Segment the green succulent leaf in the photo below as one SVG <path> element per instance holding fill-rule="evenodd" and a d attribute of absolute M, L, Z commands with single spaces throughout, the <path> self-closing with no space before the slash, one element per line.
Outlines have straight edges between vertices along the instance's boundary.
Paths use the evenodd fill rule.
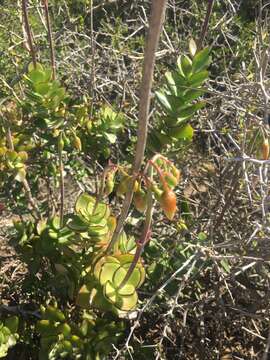
<path fill-rule="evenodd" d="M 187 140 L 191 140 L 193 137 L 193 133 L 194 131 L 191 125 L 187 124 L 179 127 L 171 128 L 170 132 L 169 132 L 171 136 L 177 139 Z"/>
<path fill-rule="evenodd" d="M 43 70 L 37 69 L 35 69 L 31 71 L 28 75 L 29 79 L 35 84 L 35 83 L 39 83 L 44 82 L 45 78 L 45 75 Z"/>
<path fill-rule="evenodd" d="M 193 75 L 189 78 L 189 82 L 192 87 L 197 87 L 201 85 L 207 78 L 208 80 L 209 75 L 208 71 L 204 70 L 204 71 L 197 72 L 197 73 Z"/>
<path fill-rule="evenodd" d="M 195 73 L 199 72 L 202 70 L 203 70 L 209 65 L 210 61 L 210 56 L 209 58 L 210 53 L 210 49 L 208 46 L 197 53 L 193 59 L 192 66 L 192 72 Z"/>
<path fill-rule="evenodd" d="M 67 225 L 70 229 L 76 232 L 87 232 L 89 225 L 80 217 L 76 215 L 75 215 L 71 217 L 68 222 Z"/>
<path fill-rule="evenodd" d="M 11 317 L 7 317 L 9 318 L 5 319 L 5 325 L 9 330 L 12 333 L 16 333 L 18 329 L 19 322 L 19 318 L 17 316 L 13 316 Z"/>
<path fill-rule="evenodd" d="M 179 110 L 179 112 L 177 115 L 178 120 L 181 121 L 185 120 L 189 118 L 197 112 L 197 111 L 205 106 L 205 102 L 199 102 L 197 103 L 187 107 L 184 109 Z"/>
<path fill-rule="evenodd" d="M 159 101 L 162 106 L 167 112 L 172 113 L 173 111 L 173 110 L 171 106 L 171 105 L 167 96 L 164 92 L 165 91 L 156 91 L 156 94 L 155 92 L 158 101 Z"/>
<path fill-rule="evenodd" d="M 101 285 L 103 285 L 108 281 L 112 281 L 112 279 L 114 276 L 114 275 L 120 267 L 120 264 L 114 263 L 105 263 L 102 267 L 100 272 L 99 275 L 99 281 Z"/>
<path fill-rule="evenodd" d="M 192 66 L 192 62 L 190 58 L 186 55 L 183 55 L 179 57 L 177 61 L 178 68 L 180 73 L 183 77 L 188 78 L 190 75 L 193 69 Z"/>
<path fill-rule="evenodd" d="M 177 86 L 176 81 L 175 83 L 175 79 L 172 73 L 171 72 L 167 72 L 166 71 L 165 76 L 167 83 L 167 85 L 171 93 L 176 96 L 178 95 Z"/>
<path fill-rule="evenodd" d="M 190 103 L 191 101 L 196 100 L 205 93 L 205 90 L 201 89 L 193 89 L 186 91 L 186 92 L 184 96 L 184 99 L 186 103 Z"/>

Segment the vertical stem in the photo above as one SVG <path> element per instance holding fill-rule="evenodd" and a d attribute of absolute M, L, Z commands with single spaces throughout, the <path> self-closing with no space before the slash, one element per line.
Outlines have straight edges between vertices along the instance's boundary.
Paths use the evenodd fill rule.
<path fill-rule="evenodd" d="M 58 141 L 58 151 L 59 163 L 60 183 L 60 227 L 63 227 L 64 221 L 64 200 L 65 196 L 64 179 L 64 171 L 62 154 L 63 148 L 63 143 L 62 132 L 59 136 Z"/>
<path fill-rule="evenodd" d="M 93 1 L 91 0 L 91 5 L 90 3 L 91 9 L 90 8 L 91 26 L 91 30 L 90 28 L 91 34 L 91 71 L 90 82 L 91 80 L 90 89 L 91 102 L 90 113 L 90 117 L 92 117 L 93 113 L 94 98 L 95 92 L 95 42 L 94 38 L 93 21 Z"/>
<path fill-rule="evenodd" d="M 214 2 L 214 0 L 209 0 L 208 2 L 208 6 L 206 16 L 202 28 L 200 36 L 198 43 L 198 50 L 199 52 L 202 48 L 204 40 L 206 36 L 210 20 L 211 15 L 212 13 Z"/>
<path fill-rule="evenodd" d="M 143 161 L 147 137 L 149 111 L 150 105 L 151 90 L 153 78 L 155 59 L 155 54 L 157 49 L 164 17 L 167 0 L 153 0 L 152 2 L 148 36 L 146 44 L 143 68 L 143 72 L 140 93 L 139 116 L 139 122 L 137 134 L 137 143 L 135 157 L 133 165 L 133 177 L 128 191 L 125 198 L 120 216 L 117 225 L 110 243 L 108 244 L 107 253 L 111 251 L 121 232 L 129 210 L 133 196 L 135 182 Z"/>
<path fill-rule="evenodd" d="M 50 19 L 49 12 L 48 4 L 48 0 L 43 0 L 44 7 L 45 13 L 46 22 L 48 34 L 48 38 L 50 49 L 51 64 L 52 68 L 53 76 L 53 80 L 57 79 L 56 78 L 56 68 L 55 53 L 54 49 L 53 42 L 52 32 Z"/>
<path fill-rule="evenodd" d="M 32 214 L 33 216 L 36 220 L 41 219 L 41 214 L 40 216 L 39 210 L 37 206 L 33 197 L 32 196 L 31 190 L 28 182 L 26 178 L 25 178 L 22 183 L 27 197 L 29 202 L 34 210 Z"/>
<path fill-rule="evenodd" d="M 26 32 L 27 33 L 27 37 L 33 64 L 35 68 L 37 63 L 36 56 L 36 55 L 33 42 L 30 26 L 28 15 L 27 4 L 27 0 L 22 0 L 22 9 L 24 20 Z"/>
<path fill-rule="evenodd" d="M 141 256 L 145 246 L 150 239 L 153 210 L 153 197 L 152 192 L 150 187 L 149 186 L 147 193 L 147 205 L 146 218 L 141 238 L 137 244 L 137 248 L 132 262 L 129 268 L 125 277 L 119 286 L 119 290 L 120 289 L 127 283 L 135 268 Z M 149 177 L 152 181 L 153 177 L 153 169 L 151 166 L 149 169 Z"/>
<path fill-rule="evenodd" d="M 14 151 L 14 145 L 13 143 L 11 131 L 9 126 L 7 126 L 6 129 L 6 139 L 8 144 L 8 148 L 13 151 Z"/>

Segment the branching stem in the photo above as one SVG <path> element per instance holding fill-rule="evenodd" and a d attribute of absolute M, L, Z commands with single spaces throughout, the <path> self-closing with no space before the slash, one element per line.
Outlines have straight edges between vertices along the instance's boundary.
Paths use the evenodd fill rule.
<path fill-rule="evenodd" d="M 134 190 L 134 185 L 142 164 L 144 156 L 147 138 L 148 122 L 150 103 L 155 60 L 155 54 L 157 49 L 164 17 L 167 0 L 153 0 L 152 2 L 148 36 L 146 44 L 143 68 L 143 72 L 140 93 L 139 116 L 139 121 L 137 135 L 137 143 L 135 157 L 133 167 L 133 173 L 132 180 L 130 183 L 129 190 L 126 195 L 118 222 L 111 241 L 108 246 L 107 253 L 109 253 L 113 248 L 122 230 L 129 211 L 133 196 Z"/>
<path fill-rule="evenodd" d="M 119 290 L 120 289 L 125 286 L 133 272 L 141 256 L 145 246 L 149 241 L 151 236 L 151 228 L 153 212 L 153 195 L 151 189 L 149 188 L 147 192 L 147 205 L 146 218 L 141 238 L 140 239 L 137 243 L 137 248 L 132 262 L 129 268 L 125 277 L 119 286 Z M 152 181 L 153 177 L 153 169 L 151 166 L 149 169 L 149 177 Z"/>

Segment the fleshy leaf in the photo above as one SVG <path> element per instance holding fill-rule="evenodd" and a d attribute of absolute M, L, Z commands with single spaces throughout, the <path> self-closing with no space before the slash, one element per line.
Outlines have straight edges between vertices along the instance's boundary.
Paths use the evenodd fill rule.
<path fill-rule="evenodd" d="M 195 73 L 205 69 L 209 64 L 210 60 L 209 53 L 210 55 L 210 49 L 208 46 L 197 53 L 194 58 L 192 64 L 192 72 Z"/>

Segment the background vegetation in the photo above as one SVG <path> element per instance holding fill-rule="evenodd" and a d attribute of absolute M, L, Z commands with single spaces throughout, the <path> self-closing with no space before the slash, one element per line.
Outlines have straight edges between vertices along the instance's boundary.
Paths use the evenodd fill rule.
<path fill-rule="evenodd" d="M 28 221 L 31 216 L 26 204 L 27 194 L 20 181 L 13 181 L 14 174 L 8 177 L 5 168 L 1 168 L 1 185 L 0 302 L 0 355 L 5 356 L 7 337 L 10 347 L 6 359 L 37 359 L 41 348 L 45 352 L 47 342 L 42 341 L 42 329 L 36 329 L 37 320 L 48 320 L 48 312 L 40 310 L 40 305 L 59 306 L 62 334 L 64 324 L 73 322 L 80 326 L 91 323 L 91 333 L 82 332 L 81 341 L 91 337 L 93 346 L 89 352 L 98 353 L 98 346 L 105 350 L 104 359 L 267 359 L 270 345 L 269 318 L 269 230 L 268 157 L 262 154 L 264 141 L 269 135 L 268 113 L 269 109 L 269 3 L 259 0 L 215 1 L 204 44 L 211 49 L 211 59 L 200 100 L 205 102 L 205 106 L 192 114 L 189 120 L 190 131 L 171 141 L 170 133 L 165 130 L 164 119 L 168 115 L 160 98 L 153 94 L 165 87 L 165 72 L 176 70 L 178 56 L 189 53 L 189 39 L 199 40 L 208 5 L 207 1 L 187 1 L 169 0 L 157 56 L 154 78 L 147 156 L 160 149 L 181 171 L 181 180 L 175 189 L 179 212 L 171 223 L 158 209 L 154 213 L 151 239 L 143 255 L 147 281 L 138 291 L 139 301 L 137 309 L 121 320 L 112 315 L 86 318 L 67 296 L 71 286 L 56 276 L 42 253 L 30 263 L 12 226 L 14 219 Z M 138 106 L 144 46 L 151 1 L 104 1 L 62 0 L 49 2 L 59 84 L 69 95 L 68 107 L 70 124 L 80 116 L 75 137 L 71 126 L 67 128 L 64 152 L 65 188 L 66 193 L 65 212 L 70 213 L 79 194 L 84 190 L 93 195 L 96 191 L 97 178 L 109 163 L 128 165 L 133 160 L 138 120 Z M 7 101 L 19 97 L 25 101 L 21 111 L 28 111 L 23 75 L 27 73 L 31 58 L 26 44 L 20 3 L 0 0 L 0 89 L 1 119 Z M 25 164 L 32 195 L 42 212 L 46 214 L 48 196 L 55 211 L 59 210 L 59 185 L 61 181 L 57 166 L 57 131 L 48 138 L 41 137 L 48 149 L 25 147 L 35 140 L 30 126 L 25 138 L 20 137 L 21 129 L 27 124 L 20 122 L 14 125 L 20 151 L 27 151 L 30 155 Z M 50 57 L 43 7 L 40 1 L 32 0 L 29 4 L 29 16 L 39 61 L 49 67 Z M 138 237 L 142 219 L 140 213 L 134 210 L 128 220 L 127 231 Z M 109 197 L 109 203 L 119 214 L 119 203 L 114 190 Z M 105 335 L 98 340 L 101 328 Z"/>

